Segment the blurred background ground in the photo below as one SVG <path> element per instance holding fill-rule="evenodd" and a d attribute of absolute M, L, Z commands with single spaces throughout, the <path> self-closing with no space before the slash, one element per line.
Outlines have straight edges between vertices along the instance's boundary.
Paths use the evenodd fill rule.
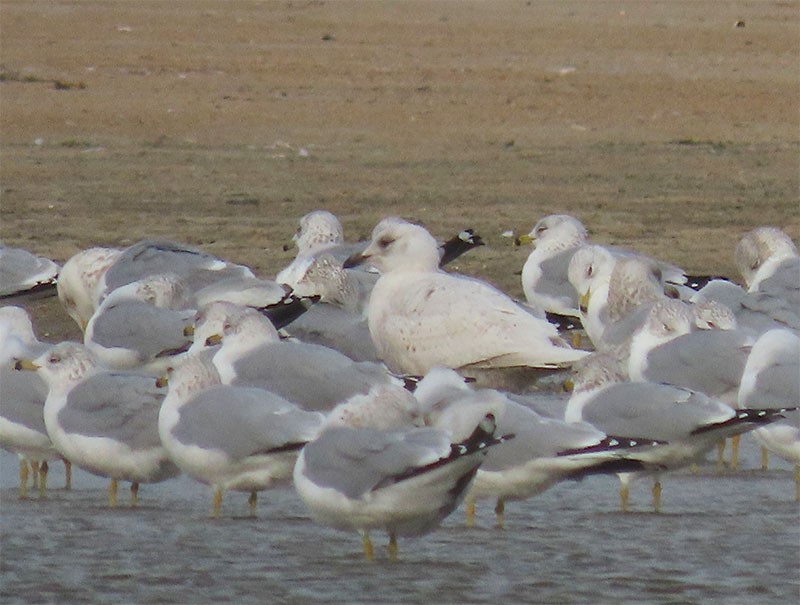
<path fill-rule="evenodd" d="M 342 1 L 220 2 L 41 2 L 4 0 L 0 8 L 0 239 L 62 261 L 92 245 L 124 246 L 149 236 L 195 244 L 271 278 L 294 254 L 282 250 L 303 214 L 320 207 L 338 214 L 350 238 L 365 238 L 379 219 L 390 213 L 421 221 L 440 238 L 473 226 L 490 245 L 460 260 L 457 270 L 484 278 L 521 297 L 518 273 L 527 254 L 501 233 L 525 233 L 542 215 L 564 211 L 581 217 L 596 241 L 626 245 L 671 260 L 690 271 L 737 276 L 731 259 L 736 241 L 749 228 L 773 223 L 800 239 L 800 2 L 603 2 L 358 2 Z M 41 337 L 78 337 L 77 331 L 53 300 L 28 303 Z"/>

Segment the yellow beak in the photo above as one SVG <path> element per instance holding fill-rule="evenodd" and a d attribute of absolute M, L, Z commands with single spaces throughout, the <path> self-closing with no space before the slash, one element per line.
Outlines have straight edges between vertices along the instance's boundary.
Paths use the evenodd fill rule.
<path fill-rule="evenodd" d="M 221 335 L 217 334 L 213 334 L 207 338 L 204 344 L 208 347 L 217 345 L 221 343 L 223 339 Z"/>
<path fill-rule="evenodd" d="M 38 365 L 31 360 L 27 359 L 20 359 L 15 362 L 14 367 L 15 370 L 35 371 L 42 367 Z"/>
<path fill-rule="evenodd" d="M 581 296 L 579 300 L 579 310 L 585 315 L 588 311 L 588 307 L 590 302 L 591 294 L 591 290 L 587 289 L 586 293 Z"/>
<path fill-rule="evenodd" d="M 518 237 L 514 240 L 514 244 L 517 246 L 527 245 L 533 243 L 534 239 L 530 234 L 526 234 Z"/>

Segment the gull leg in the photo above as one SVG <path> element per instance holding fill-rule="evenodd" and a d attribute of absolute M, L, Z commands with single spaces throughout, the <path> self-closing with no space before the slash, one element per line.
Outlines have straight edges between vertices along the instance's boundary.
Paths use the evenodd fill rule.
<path fill-rule="evenodd" d="M 397 561 L 398 556 L 398 552 L 397 537 L 395 532 L 391 531 L 389 534 L 388 555 L 391 562 Z"/>
<path fill-rule="evenodd" d="M 39 494 L 40 498 L 45 497 L 47 484 L 47 478 L 49 470 L 49 466 L 47 461 L 43 461 L 40 466 L 39 487 Z"/>
<path fill-rule="evenodd" d="M 366 560 L 372 562 L 374 559 L 374 551 L 373 546 L 367 531 L 362 531 L 361 533 L 363 550 Z"/>
<path fill-rule="evenodd" d="M 739 448 L 741 436 L 739 435 L 734 435 L 731 439 L 731 461 L 730 465 L 732 470 L 737 470 L 738 466 L 739 452 Z"/>
<path fill-rule="evenodd" d="M 472 497 L 468 496 L 465 503 L 466 525 L 468 528 L 472 528 L 474 526 L 476 509 L 476 500 Z"/>
<path fill-rule="evenodd" d="M 72 480 L 72 466 L 70 461 L 64 459 L 63 461 L 65 469 L 65 490 L 71 490 Z"/>
<path fill-rule="evenodd" d="M 28 466 L 28 461 L 23 458 L 19 458 L 19 499 L 27 499 L 27 490 L 28 488 L 27 483 L 29 475 Z"/>
<path fill-rule="evenodd" d="M 221 487 L 216 487 L 214 491 L 212 503 L 212 518 L 219 518 L 221 512 L 221 508 L 223 495 L 223 491 Z"/>
<path fill-rule="evenodd" d="M 118 484 L 117 480 L 112 478 L 110 481 L 108 489 L 108 498 L 109 506 L 112 508 L 116 507 L 117 501 L 117 492 Z"/>
<path fill-rule="evenodd" d="M 800 465 L 796 465 L 794 474 L 795 478 L 796 496 L 796 501 L 800 502 Z"/>
<path fill-rule="evenodd" d="M 763 471 L 767 471 L 769 467 L 769 450 L 762 446 L 761 449 L 761 468 Z"/>
<path fill-rule="evenodd" d="M 131 507 L 135 508 L 138 504 L 138 498 L 139 482 L 132 482 L 130 487 L 131 499 Z"/>
<path fill-rule="evenodd" d="M 654 512 L 659 514 L 660 510 L 662 487 L 659 479 L 655 479 L 652 490 Z"/>
<path fill-rule="evenodd" d="M 629 486 L 626 480 L 621 482 L 619 494 L 620 496 L 620 508 L 622 512 L 628 512 L 629 490 Z"/>
<path fill-rule="evenodd" d="M 722 474 L 724 471 L 724 458 L 725 444 L 725 440 L 720 440 L 717 445 L 717 461 L 716 470 L 718 474 Z"/>
<path fill-rule="evenodd" d="M 495 509 L 497 528 L 504 529 L 504 498 L 498 498 Z"/>
<path fill-rule="evenodd" d="M 256 517 L 257 496 L 257 492 L 254 490 L 252 490 L 248 499 L 248 503 L 249 515 L 252 517 Z"/>
<path fill-rule="evenodd" d="M 38 461 L 31 461 L 30 464 L 32 472 L 32 489 L 38 489 L 39 483 L 39 479 L 40 465 Z"/>

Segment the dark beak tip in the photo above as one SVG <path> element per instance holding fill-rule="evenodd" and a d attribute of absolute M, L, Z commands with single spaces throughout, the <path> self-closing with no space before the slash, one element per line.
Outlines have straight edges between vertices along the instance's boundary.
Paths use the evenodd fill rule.
<path fill-rule="evenodd" d="M 363 263 L 365 259 L 364 255 L 358 254 L 354 254 L 349 257 L 345 260 L 343 264 L 343 268 L 347 269 L 355 267 Z"/>

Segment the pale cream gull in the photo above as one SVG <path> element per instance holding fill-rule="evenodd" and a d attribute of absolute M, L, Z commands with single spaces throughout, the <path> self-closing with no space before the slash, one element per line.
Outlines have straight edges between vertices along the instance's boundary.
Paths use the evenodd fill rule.
<path fill-rule="evenodd" d="M 373 290 L 368 307 L 368 322 L 371 335 L 379 355 L 395 373 L 423 375 L 436 366 L 445 366 L 463 371 L 514 368 L 554 369 L 563 367 L 584 356 L 586 352 L 573 349 L 560 338 L 554 326 L 524 309 L 505 294 L 483 281 L 443 272 L 438 268 L 439 257 L 435 240 L 423 227 L 395 219 L 374 232 L 373 239 L 364 252 L 348 259 L 347 266 L 368 262 L 382 273 Z"/>

